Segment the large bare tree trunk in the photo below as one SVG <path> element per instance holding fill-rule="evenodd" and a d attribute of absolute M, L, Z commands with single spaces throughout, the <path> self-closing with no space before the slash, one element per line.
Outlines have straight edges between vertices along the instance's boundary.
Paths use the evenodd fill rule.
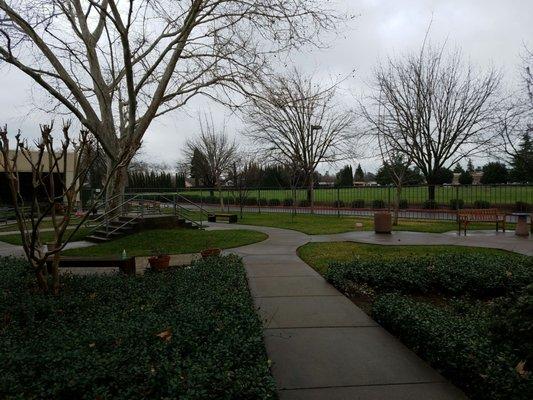
<path fill-rule="evenodd" d="M 110 218 L 114 218 L 119 216 L 123 213 L 123 208 L 121 205 L 124 201 L 125 190 L 127 183 L 127 166 L 120 166 L 115 168 L 111 160 L 108 164 L 108 174 L 113 174 L 108 186 L 106 196 L 106 212 L 110 211 Z"/>

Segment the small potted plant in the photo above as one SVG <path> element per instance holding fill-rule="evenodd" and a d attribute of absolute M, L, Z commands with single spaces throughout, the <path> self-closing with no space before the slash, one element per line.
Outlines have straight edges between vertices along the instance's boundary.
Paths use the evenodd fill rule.
<path fill-rule="evenodd" d="M 149 263 L 151 268 L 156 271 L 162 271 L 168 269 L 170 261 L 170 255 L 167 254 L 160 249 L 156 249 L 152 251 L 152 256 L 148 258 Z"/>
<path fill-rule="evenodd" d="M 201 254 L 202 258 L 215 257 L 219 256 L 221 252 L 221 250 L 220 248 L 212 247 L 209 240 L 207 240 L 206 243 L 206 247 L 205 249 L 201 251 Z"/>

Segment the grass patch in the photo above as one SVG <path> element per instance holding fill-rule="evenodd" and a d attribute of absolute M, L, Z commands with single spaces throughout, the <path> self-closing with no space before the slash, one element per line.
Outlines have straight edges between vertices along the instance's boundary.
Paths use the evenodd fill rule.
<path fill-rule="evenodd" d="M 208 247 L 231 248 L 254 243 L 267 239 L 267 235 L 260 232 L 248 230 L 230 230 L 210 231 L 176 228 L 174 229 L 160 229 L 145 231 L 122 237 L 112 241 L 89 247 L 67 250 L 62 254 L 76 256 L 101 256 L 120 255 L 125 250 L 129 256 L 142 256 L 151 255 L 155 249 L 171 254 L 196 253 Z"/>
<path fill-rule="evenodd" d="M 15 245 L 22 245 L 21 237 L 19 233 L 15 234 L 5 235 L 0 235 L 0 241 L 8 243 Z M 91 232 L 92 228 L 84 228 L 82 227 L 75 233 L 71 241 L 77 241 L 84 240 L 87 235 Z M 54 232 L 41 232 L 41 242 L 43 243 L 52 242 L 54 239 Z M 66 238 L 70 234 L 68 229 L 66 232 Z"/>
<path fill-rule="evenodd" d="M 242 224 L 275 227 L 280 228 L 296 230 L 310 235 L 342 233 L 357 230 L 371 231 L 374 230 L 373 218 L 368 217 L 298 214 L 293 216 L 289 213 L 243 213 L 243 219 L 239 218 L 238 223 Z M 441 233 L 457 230 L 457 222 L 448 221 L 400 219 L 398 226 L 392 228 L 396 231 L 413 231 L 418 232 Z M 495 224 L 483 223 L 478 223 L 469 225 L 469 229 L 495 229 Z M 356 222 L 362 223 L 362 228 L 356 228 Z M 512 229 L 512 224 L 509 224 L 509 229 Z"/>
<path fill-rule="evenodd" d="M 485 248 L 480 248 L 456 246 L 436 245 L 387 246 L 372 244 L 366 244 L 351 242 L 334 242 L 332 243 L 309 243 L 303 246 L 298 249 L 298 255 L 308 264 L 322 274 L 326 273 L 329 265 L 334 262 L 348 262 L 358 257 L 364 260 L 378 255 L 386 260 L 401 257 L 416 257 L 434 255 L 441 253 L 456 254 L 481 254 L 489 256 L 496 255 L 511 257 L 520 257 L 519 255 L 502 250 Z"/>
<path fill-rule="evenodd" d="M 254 310 L 242 262 L 235 255 L 196 262 L 191 268 L 175 269 L 165 273 L 149 273 L 142 276 L 129 277 L 118 275 L 96 276 L 64 276 L 62 292 L 59 296 L 42 295 L 33 289 L 33 277 L 26 275 L 23 261 L 0 257 L 1 277 L 0 283 L 0 313 L 3 317 L 0 324 L 0 398 L 87 399 L 160 399 L 164 398 L 203 399 L 275 399 L 275 384 L 271 376 L 263 344 L 261 324 Z"/>

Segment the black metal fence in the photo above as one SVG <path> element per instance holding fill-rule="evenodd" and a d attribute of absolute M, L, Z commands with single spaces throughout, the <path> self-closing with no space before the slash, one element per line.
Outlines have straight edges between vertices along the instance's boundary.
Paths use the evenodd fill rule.
<path fill-rule="evenodd" d="M 319 187 L 314 189 L 312 195 L 315 203 L 311 209 L 311 194 L 307 188 L 242 188 L 224 187 L 219 191 L 215 188 L 191 188 L 178 190 L 171 188 L 166 189 L 128 188 L 127 193 L 143 193 L 157 199 L 159 194 L 176 193 L 195 203 L 214 208 L 224 207 L 226 211 L 236 211 L 242 208 L 246 211 L 253 212 L 309 213 L 347 215 L 370 215 L 374 210 L 393 209 L 398 200 L 400 208 L 400 216 L 406 218 L 455 219 L 455 210 L 466 208 L 496 208 L 508 213 L 519 212 L 533 212 L 533 185 L 443 185 L 434 187 L 434 199 L 429 198 L 432 191 L 428 186 L 404 186 L 399 195 L 396 187 L 390 186 L 338 187 Z"/>

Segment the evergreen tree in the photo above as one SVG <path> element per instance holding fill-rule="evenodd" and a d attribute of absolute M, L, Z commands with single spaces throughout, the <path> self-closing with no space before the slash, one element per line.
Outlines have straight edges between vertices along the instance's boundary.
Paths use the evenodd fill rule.
<path fill-rule="evenodd" d="M 340 187 L 353 186 L 353 180 L 354 180 L 352 167 L 350 165 L 346 165 L 336 174 L 336 178 L 335 185 Z"/>
<path fill-rule="evenodd" d="M 360 164 L 359 163 L 355 172 L 354 179 L 357 182 L 364 182 L 364 173 L 362 169 Z"/>
<path fill-rule="evenodd" d="M 463 173 L 464 171 L 464 170 L 460 163 L 457 163 L 453 171 L 455 173 Z"/>
<path fill-rule="evenodd" d="M 513 181 L 523 183 L 529 183 L 533 182 L 533 142 L 529 131 L 524 134 L 519 148 L 513 157 L 511 163 L 512 168 L 511 177 Z"/>
<path fill-rule="evenodd" d="M 469 157 L 467 164 L 467 166 L 466 171 L 470 173 L 471 175 L 475 172 L 475 168 L 473 163 L 471 159 Z"/>
<path fill-rule="evenodd" d="M 508 172 L 507 168 L 503 163 L 497 162 L 490 162 L 482 167 L 483 175 L 480 181 L 483 184 L 496 184 L 507 183 L 508 179 Z"/>
<path fill-rule="evenodd" d="M 473 183 L 473 178 L 472 174 L 468 171 L 462 171 L 459 177 L 459 183 L 462 185 L 469 185 Z"/>

